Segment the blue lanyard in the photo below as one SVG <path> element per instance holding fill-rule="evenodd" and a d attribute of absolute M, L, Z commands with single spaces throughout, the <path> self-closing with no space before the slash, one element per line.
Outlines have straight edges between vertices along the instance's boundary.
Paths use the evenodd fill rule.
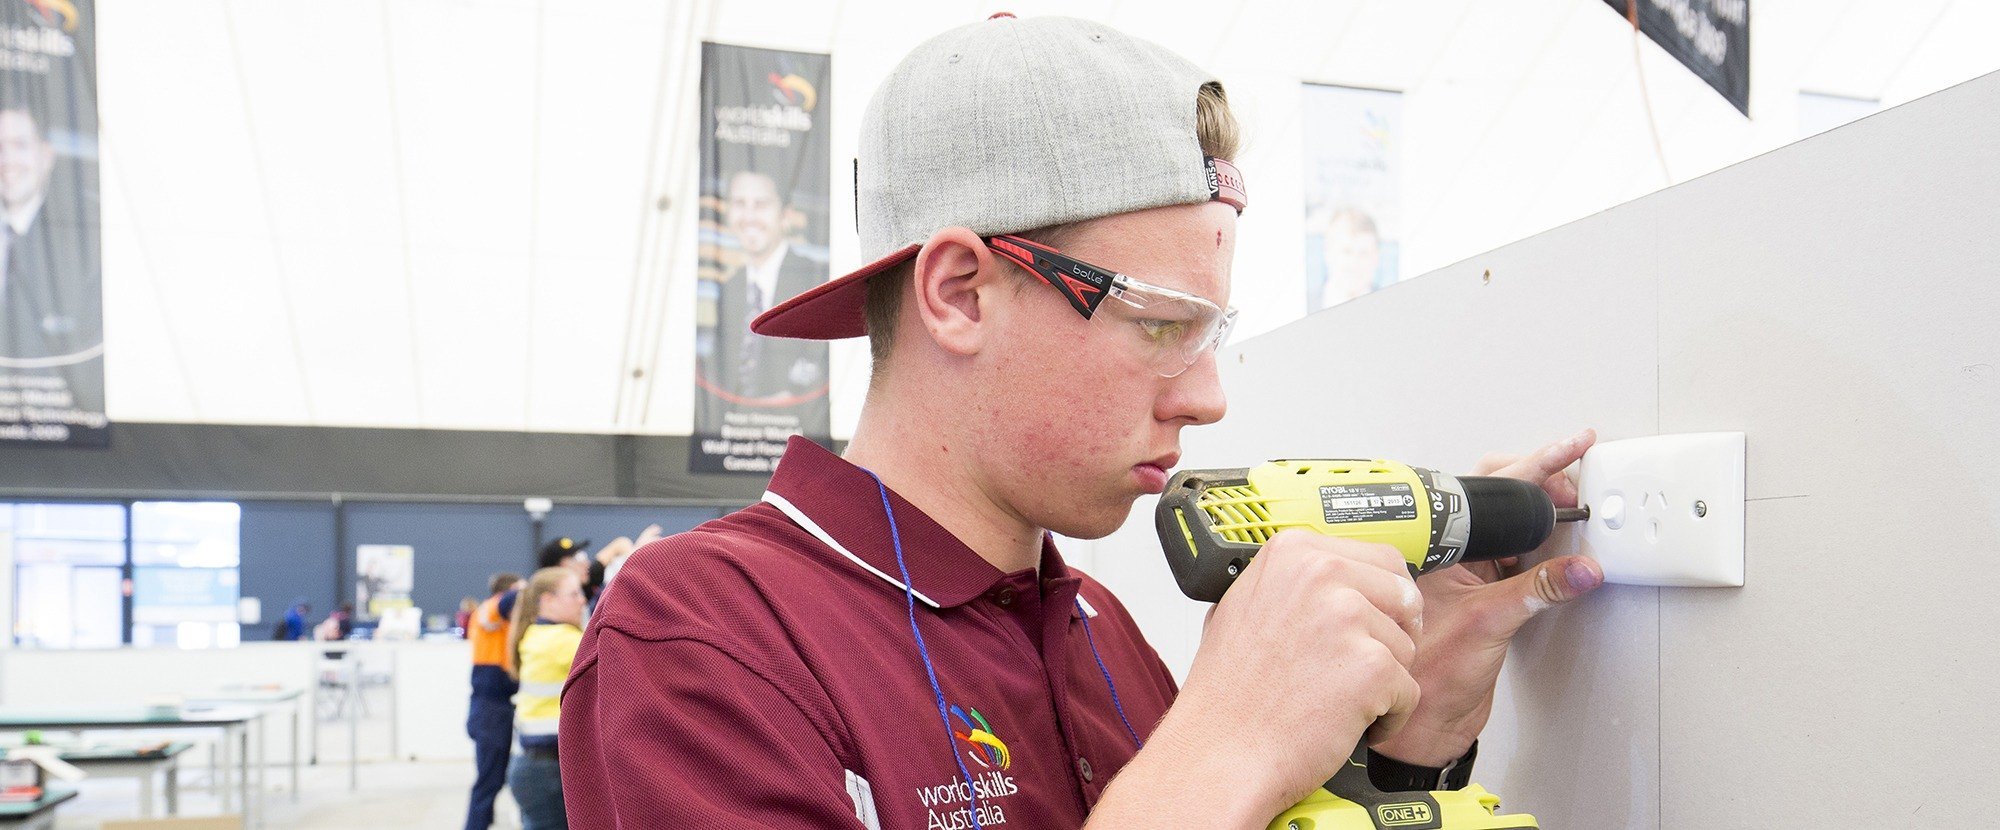
<path fill-rule="evenodd" d="M 870 470 L 860 468 L 876 482 L 889 527 L 892 543 L 906 598 L 906 611 L 918 652 L 930 684 L 951 753 L 963 779 L 967 783 L 968 811 L 974 830 L 984 830 L 978 815 L 978 794 L 972 778 L 956 745 L 950 722 L 949 710 L 917 621 L 913 583 L 906 563 L 898 527 L 886 488 L 880 478 Z M 1112 676 L 1097 650 L 1089 624 L 1089 614 L 1082 604 L 1080 595 L 1075 601 L 1086 635 L 1086 639 L 1094 659 L 1107 683 L 1114 706 L 1136 749 L 1143 749 L 1143 743 L 1131 725 L 1122 706 Z"/>

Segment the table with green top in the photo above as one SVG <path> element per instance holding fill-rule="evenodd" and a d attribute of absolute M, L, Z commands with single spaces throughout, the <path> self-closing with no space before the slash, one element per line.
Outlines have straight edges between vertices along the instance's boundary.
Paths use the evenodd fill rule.
<path fill-rule="evenodd" d="M 257 768 L 257 787 L 261 800 L 265 782 L 265 729 L 263 716 L 283 705 L 289 710 L 290 724 L 290 777 L 292 800 L 296 804 L 299 798 L 301 753 L 300 748 L 300 716 L 297 702 L 304 694 L 304 689 L 297 687 L 232 685 L 186 696 L 188 706 L 228 705 L 244 705 L 257 708 L 261 716 L 253 723 L 256 733 L 252 742 L 258 747 Z"/>
<path fill-rule="evenodd" d="M 51 786 L 46 788 L 42 796 L 34 801 L 12 802 L 0 802 L 0 828 L 27 830 L 51 830 L 55 825 L 55 807 L 76 797 L 77 793 L 73 788 Z"/>
<path fill-rule="evenodd" d="M 246 826 L 263 826 L 262 803 L 253 804 L 249 782 L 249 724 L 263 716 L 260 710 L 245 706 L 225 706 L 199 710 L 137 706 L 0 706 L 0 732 L 22 732 L 35 730 L 81 732 L 94 730 L 215 729 L 223 735 L 224 770 L 229 766 L 229 755 L 235 755 L 239 801 L 246 816 Z M 226 781 L 220 789 L 225 813 L 231 809 L 231 793 Z"/>
<path fill-rule="evenodd" d="M 92 777 L 132 777 L 140 781 L 140 818 L 154 818 L 154 775 L 164 772 L 167 816 L 178 815 L 179 791 L 177 757 L 194 745 L 188 741 L 175 741 L 150 747 L 114 746 L 99 745 L 61 748 L 59 756 L 62 760 L 80 768 Z"/>

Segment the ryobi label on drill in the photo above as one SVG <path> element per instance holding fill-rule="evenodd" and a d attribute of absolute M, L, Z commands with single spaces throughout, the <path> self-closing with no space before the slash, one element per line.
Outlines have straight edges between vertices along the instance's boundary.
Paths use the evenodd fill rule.
<path fill-rule="evenodd" d="M 1324 485 L 1319 488 L 1325 522 L 1329 524 L 1382 521 L 1412 520 L 1418 518 L 1417 501 L 1410 484 L 1405 483 L 1353 485 Z"/>

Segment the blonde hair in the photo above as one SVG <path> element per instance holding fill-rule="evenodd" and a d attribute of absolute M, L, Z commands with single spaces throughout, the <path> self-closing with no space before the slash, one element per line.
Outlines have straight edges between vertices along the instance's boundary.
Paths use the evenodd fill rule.
<path fill-rule="evenodd" d="M 866 282 L 865 322 L 871 350 L 871 376 L 877 378 L 883 374 L 895 337 L 903 296 L 914 275 L 914 259 L 872 277 Z M 1242 141 L 1241 125 L 1231 110 L 1221 83 L 1210 81 L 1199 87 L 1196 102 L 1196 134 L 1202 153 L 1206 156 L 1234 162 Z M 1064 241 L 1090 219 L 1045 227 L 1014 234 L 1053 247 L 1062 247 Z"/>
<path fill-rule="evenodd" d="M 545 595 L 559 591 L 565 580 L 577 580 L 576 573 L 566 568 L 558 566 L 539 569 L 532 574 L 516 599 L 510 622 L 505 654 L 505 669 L 512 678 L 519 680 L 520 643 L 527 629 L 539 616 L 539 607 Z"/>

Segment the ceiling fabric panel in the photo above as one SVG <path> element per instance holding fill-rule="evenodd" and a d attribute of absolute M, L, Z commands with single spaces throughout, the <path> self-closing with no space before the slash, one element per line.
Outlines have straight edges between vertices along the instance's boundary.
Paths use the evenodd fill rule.
<path fill-rule="evenodd" d="M 917 40 L 1000 11 L 1088 16 L 1162 42 L 1215 71 L 1230 86 L 1249 139 L 1241 161 L 1260 198 L 1244 218 L 1234 280 L 1244 338 L 1302 314 L 1300 81 L 1383 88 L 1403 93 L 1401 262 L 1416 275 L 1797 140 L 1800 90 L 1900 103 L 2000 67 L 1986 34 L 2000 27 L 2000 4 L 1944 0 L 1756 0 L 1752 29 L 1752 118 L 1745 119 L 1648 40 L 1635 49 L 1629 27 L 1600 0 L 1334 0 L 1326 3 L 1091 0 L 1016 4 L 696 0 L 604 0 L 583 6 L 544 0 L 184 0 L 98 0 L 108 404 L 113 420 L 671 434 L 688 430 L 692 364 L 695 113 L 701 40 L 833 53 L 831 254 L 836 274 L 858 264 L 848 174 L 862 111 L 876 83 Z M 869 371 L 859 340 L 832 348 L 834 436 L 851 435 Z"/>

